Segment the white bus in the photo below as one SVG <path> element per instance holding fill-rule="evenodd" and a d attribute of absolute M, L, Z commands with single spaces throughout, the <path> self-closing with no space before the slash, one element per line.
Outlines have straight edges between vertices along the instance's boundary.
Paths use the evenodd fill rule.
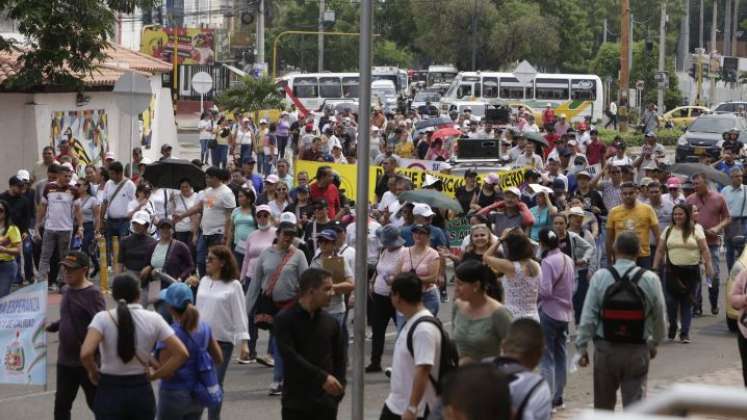
<path fill-rule="evenodd" d="M 456 103 L 467 101 L 480 101 L 488 103 L 509 105 L 522 104 L 534 109 L 539 114 L 549 102 L 557 115 L 565 114 L 570 121 L 581 121 L 589 114 L 593 121 L 601 121 L 604 109 L 603 85 L 598 75 L 582 74 L 558 74 L 538 73 L 534 81 L 524 85 L 511 73 L 487 72 L 461 72 L 456 77 L 441 100 L 441 112 L 446 112 Z"/>
<path fill-rule="evenodd" d="M 429 87 L 448 84 L 451 84 L 459 72 L 455 66 L 450 64 L 444 65 L 431 65 L 428 67 L 427 80 L 427 86 Z"/>
<path fill-rule="evenodd" d="M 294 96 L 308 109 L 317 109 L 326 101 L 357 101 L 359 96 L 359 73 L 355 72 L 336 73 L 328 72 L 321 73 L 291 73 L 278 78 L 277 82 L 282 85 L 287 85 Z M 407 72 L 394 67 L 375 67 L 372 71 L 372 81 L 383 80 L 390 80 L 395 86 L 397 93 L 407 92 L 408 86 Z"/>

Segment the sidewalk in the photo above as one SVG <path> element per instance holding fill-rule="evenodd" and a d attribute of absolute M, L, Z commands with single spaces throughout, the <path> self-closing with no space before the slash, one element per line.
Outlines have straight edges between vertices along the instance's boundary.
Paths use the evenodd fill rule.
<path fill-rule="evenodd" d="M 718 386 L 744 388 L 741 367 L 741 363 L 735 363 L 733 368 L 722 369 L 704 374 L 685 377 L 677 380 L 677 383 L 682 384 L 717 385 Z M 567 420 L 574 419 L 584 411 L 593 409 L 593 403 L 589 403 L 587 406 L 570 408 L 562 411 L 553 416 L 553 420 Z M 651 398 L 669 389 L 674 384 L 670 381 L 659 381 L 650 381 L 648 387 L 647 398 Z M 621 400 L 618 392 L 618 403 L 616 407 L 616 412 L 622 412 Z M 716 419 L 713 417 L 708 417 L 698 416 L 699 419 Z M 588 401 L 593 401 L 593 395 L 589 395 Z"/>

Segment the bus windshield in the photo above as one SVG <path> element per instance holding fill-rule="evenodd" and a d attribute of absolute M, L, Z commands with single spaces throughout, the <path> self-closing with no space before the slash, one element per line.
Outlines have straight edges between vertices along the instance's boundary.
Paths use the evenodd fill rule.
<path fill-rule="evenodd" d="M 430 85 L 438 83 L 451 83 L 454 79 L 458 73 L 448 72 L 434 72 L 428 74 L 428 84 Z"/>

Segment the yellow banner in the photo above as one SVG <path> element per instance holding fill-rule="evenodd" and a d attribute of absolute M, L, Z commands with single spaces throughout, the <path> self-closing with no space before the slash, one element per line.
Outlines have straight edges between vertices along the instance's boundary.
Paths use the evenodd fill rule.
<path fill-rule="evenodd" d="M 295 164 L 295 174 L 303 171 L 307 172 L 310 180 L 314 178 L 319 167 L 328 166 L 340 177 L 340 187 L 348 198 L 353 199 L 357 196 L 357 165 L 297 160 Z M 433 176 L 441 180 L 443 184 L 443 192 L 450 197 L 455 197 L 456 190 L 465 183 L 463 177 L 431 171 L 424 171 L 416 169 L 398 168 L 397 173 L 411 180 L 413 189 L 420 189 L 425 181 L 426 174 Z M 499 171 L 495 174 L 499 175 L 501 190 L 513 186 L 520 186 L 524 181 L 524 174 L 527 168 L 519 168 L 506 171 Z M 382 166 L 369 166 L 369 185 L 368 198 L 370 203 L 376 202 L 375 189 L 377 179 L 385 173 Z M 486 174 L 480 174 L 477 183 L 481 183 Z"/>

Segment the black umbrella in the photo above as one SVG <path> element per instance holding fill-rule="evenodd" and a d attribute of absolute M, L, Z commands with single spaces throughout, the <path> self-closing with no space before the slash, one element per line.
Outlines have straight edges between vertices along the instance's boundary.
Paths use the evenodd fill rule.
<path fill-rule="evenodd" d="M 722 185 L 726 185 L 730 184 L 730 177 L 725 173 L 718 170 L 711 166 L 699 163 L 678 163 L 673 165 L 670 169 L 672 173 L 684 175 L 688 176 L 688 177 L 698 173 L 704 174 L 707 179 Z"/>
<path fill-rule="evenodd" d="M 187 179 L 190 183 L 196 192 L 206 187 L 205 174 L 201 168 L 191 163 L 190 161 L 181 159 L 165 159 L 153 163 L 146 166 L 142 177 L 155 187 L 164 188 L 179 189 L 179 181 Z"/>
<path fill-rule="evenodd" d="M 436 118 L 431 118 L 420 121 L 415 124 L 415 128 L 419 131 L 430 127 L 434 127 L 442 125 L 452 125 L 455 123 L 448 117 L 440 117 Z"/>

